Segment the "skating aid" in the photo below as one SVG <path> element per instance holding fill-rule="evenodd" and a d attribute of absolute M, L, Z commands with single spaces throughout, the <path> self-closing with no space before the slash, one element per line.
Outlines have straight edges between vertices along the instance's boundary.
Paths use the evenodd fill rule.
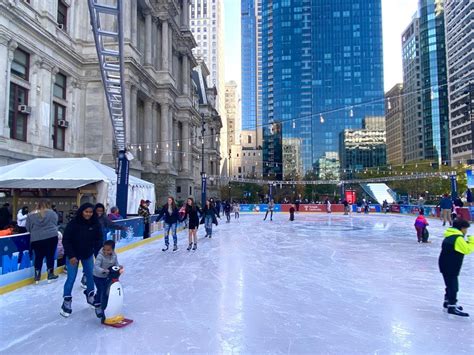
<path fill-rule="evenodd" d="M 119 280 L 120 274 L 120 267 L 116 266 L 111 266 L 109 269 L 109 274 L 107 278 L 106 292 L 101 306 L 102 310 L 102 315 L 101 319 L 102 323 L 108 326 L 119 328 L 126 326 L 133 322 L 133 320 L 125 318 L 122 313 L 123 303 L 123 289 Z"/>

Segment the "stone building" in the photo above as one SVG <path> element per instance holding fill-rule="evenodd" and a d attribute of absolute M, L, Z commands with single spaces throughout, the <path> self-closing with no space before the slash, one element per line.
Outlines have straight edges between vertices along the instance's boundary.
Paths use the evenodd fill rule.
<path fill-rule="evenodd" d="M 262 147 L 257 145 L 257 134 L 256 130 L 243 130 L 240 134 L 240 141 L 236 144 L 232 145 L 229 153 L 230 163 L 229 168 L 230 172 L 229 174 L 231 178 L 244 178 L 255 179 L 263 177 L 263 162 Z"/>
<path fill-rule="evenodd" d="M 59 0 L 44 1 L 36 0 L 10 0 L 0 2 L 0 87 L 4 88 L 0 102 L 0 164 L 4 165 L 37 157 L 71 157 L 86 156 L 112 166 L 116 164 L 112 145 L 112 128 L 105 100 L 90 23 L 87 1 Z M 198 65 L 192 53 L 196 43 L 189 28 L 189 0 L 124 0 L 124 35 L 126 102 L 126 136 L 129 149 L 135 158 L 131 163 L 131 173 L 155 183 L 158 202 L 163 202 L 168 195 L 176 195 L 178 188 L 192 196 L 199 177 L 194 176 L 199 160 L 200 148 L 196 143 L 201 119 L 191 78 L 192 68 Z"/>
<path fill-rule="evenodd" d="M 386 100 L 386 106 L 385 110 L 386 124 L 387 154 L 387 160 L 389 164 L 400 165 L 404 163 L 404 143 L 403 145 L 404 137 L 404 133 L 403 126 L 404 128 L 403 105 L 403 84 L 396 84 L 393 88 L 388 91 L 385 96 Z"/>

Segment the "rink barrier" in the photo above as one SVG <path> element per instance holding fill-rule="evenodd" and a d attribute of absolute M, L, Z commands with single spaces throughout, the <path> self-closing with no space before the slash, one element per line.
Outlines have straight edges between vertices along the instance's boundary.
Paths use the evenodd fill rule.
<path fill-rule="evenodd" d="M 240 204 L 240 213 L 265 213 L 268 209 L 268 204 Z M 327 206 L 324 204 L 300 204 L 298 212 L 319 213 L 327 213 Z M 295 204 L 274 204 L 274 213 L 283 212 L 289 213 L 290 208 Z M 344 204 L 331 204 L 331 213 L 344 213 Z M 370 204 L 369 206 L 370 212 L 381 212 L 381 206 L 377 204 Z M 352 204 L 352 211 L 357 213 L 357 206 Z"/>
<path fill-rule="evenodd" d="M 0 260 L 1 264 L 0 281 L 0 295 L 4 294 L 34 283 L 34 270 L 29 252 L 29 243 L 30 237 L 29 233 L 10 235 L 11 236 L 0 237 Z M 117 243 L 116 252 L 121 253 L 153 242 L 163 238 L 164 236 L 162 224 L 156 221 L 156 216 L 150 216 L 150 237 L 142 240 L 144 228 L 143 218 L 139 217 L 116 221 L 113 222 L 130 228 L 126 231 L 115 231 L 107 233 L 107 239 L 114 239 Z M 55 256 L 55 270 L 56 274 L 63 273 L 64 266 L 57 267 L 57 259 Z M 47 277 L 46 267 L 44 265 L 41 280 L 45 280 Z M 184 228 L 182 224 L 179 224 L 177 232 L 181 232 Z M 18 263 L 20 251 L 22 252 L 22 262 Z M 131 227 L 134 231 L 129 231 Z"/>

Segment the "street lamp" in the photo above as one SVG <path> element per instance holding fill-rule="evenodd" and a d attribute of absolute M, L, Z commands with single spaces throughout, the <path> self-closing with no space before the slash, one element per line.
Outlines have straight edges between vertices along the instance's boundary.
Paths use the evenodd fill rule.
<path fill-rule="evenodd" d="M 205 123 L 205 118 L 204 114 L 201 114 L 201 148 L 202 152 L 201 157 L 201 206 L 205 206 L 206 200 L 206 190 L 207 178 L 204 166 L 204 157 L 205 147 L 204 143 Z"/>

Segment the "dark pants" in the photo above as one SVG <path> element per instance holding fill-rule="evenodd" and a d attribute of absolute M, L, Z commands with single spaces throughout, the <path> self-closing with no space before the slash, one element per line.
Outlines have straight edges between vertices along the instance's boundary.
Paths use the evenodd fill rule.
<path fill-rule="evenodd" d="M 442 274 L 446 286 L 445 291 L 445 300 L 449 302 L 447 303 L 450 305 L 456 305 L 457 301 L 457 293 L 459 289 L 458 278 L 458 276 L 456 275 Z"/>
<path fill-rule="evenodd" d="M 290 221 L 294 221 L 294 213 L 290 213 Z"/>
<path fill-rule="evenodd" d="M 34 264 L 35 270 L 41 270 L 44 258 L 46 257 L 47 270 L 54 268 L 54 258 L 58 242 L 58 237 L 57 236 L 43 240 L 31 242 L 31 247 L 34 252 L 35 257 L 34 258 Z"/>
<path fill-rule="evenodd" d="M 270 212 L 270 220 L 272 220 L 273 215 L 273 211 L 271 211 L 267 210 L 264 218 L 265 221 L 267 217 Z"/>
<path fill-rule="evenodd" d="M 94 301 L 95 304 L 102 304 L 103 301 L 105 297 L 106 290 L 107 278 L 106 277 L 102 278 L 94 276 L 94 282 L 97 290 L 95 294 Z"/>
<path fill-rule="evenodd" d="M 230 212 L 226 212 L 226 216 L 227 222 L 230 222 L 231 218 L 231 216 Z"/>
<path fill-rule="evenodd" d="M 144 233 L 143 237 L 144 239 L 149 238 L 149 228 L 150 230 L 149 226 L 150 227 L 149 223 L 144 223 Z"/>

